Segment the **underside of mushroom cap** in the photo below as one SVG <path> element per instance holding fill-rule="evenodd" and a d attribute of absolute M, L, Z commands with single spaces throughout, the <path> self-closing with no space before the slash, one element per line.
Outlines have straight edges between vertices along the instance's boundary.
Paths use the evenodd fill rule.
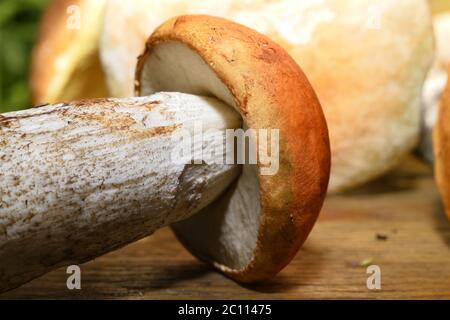
<path fill-rule="evenodd" d="M 263 164 L 259 158 L 257 165 L 244 165 L 241 176 L 235 184 L 215 202 L 194 216 L 173 226 L 177 236 L 192 253 L 201 259 L 210 263 L 235 280 L 245 282 L 261 281 L 273 276 L 289 263 L 305 240 L 314 225 L 324 200 L 329 179 L 330 165 L 330 151 L 327 127 L 318 99 L 301 69 L 283 49 L 265 36 L 241 25 L 219 18 L 198 15 L 194 16 L 182 16 L 169 20 L 156 30 L 148 40 L 144 54 L 139 58 L 136 74 L 136 94 L 146 95 L 159 91 L 178 91 L 188 93 L 215 96 L 237 110 L 242 116 L 245 128 L 279 130 L 279 167 L 275 175 L 262 175 Z"/>

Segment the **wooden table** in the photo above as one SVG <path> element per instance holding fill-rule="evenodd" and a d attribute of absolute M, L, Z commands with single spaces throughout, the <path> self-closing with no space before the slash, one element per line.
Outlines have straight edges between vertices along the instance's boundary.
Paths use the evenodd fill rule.
<path fill-rule="evenodd" d="M 66 287 L 66 269 L 62 268 L 17 289 L 4 294 L 0 298 L 60 298 L 77 299 L 81 298 L 170 299 L 233 299 L 237 298 L 254 299 L 319 299 L 342 298 L 361 299 L 412 298 L 416 299 L 441 298 L 450 299 L 450 224 L 441 207 L 439 197 L 429 169 L 417 161 L 410 159 L 391 174 L 357 191 L 328 198 L 320 218 L 309 238 L 292 263 L 276 278 L 266 283 L 252 286 L 242 286 L 215 272 L 189 255 L 176 240 L 169 229 L 163 229 L 152 236 L 81 266 L 82 270 L 82 290 L 69 291 Z M 368 264 L 377 264 L 381 269 L 382 290 L 368 290 L 366 268 Z"/>

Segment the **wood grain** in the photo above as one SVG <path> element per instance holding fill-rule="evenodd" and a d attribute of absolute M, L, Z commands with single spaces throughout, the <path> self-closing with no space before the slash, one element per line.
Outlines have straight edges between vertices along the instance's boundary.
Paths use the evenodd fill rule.
<path fill-rule="evenodd" d="M 411 159 L 393 173 L 357 191 L 328 198 L 321 216 L 310 237 L 295 259 L 283 272 L 270 282 L 251 286 L 242 286 L 215 272 L 189 255 L 176 240 L 169 229 L 160 230 L 152 236 L 81 266 L 82 270 L 82 290 L 72 291 L 67 290 L 65 268 L 59 269 L 17 289 L 1 295 L 3 299 L 47 298 L 82 299 L 92 298 L 97 299 L 227 299 L 231 298 L 260 299 L 397 299 L 401 298 L 424 299 L 439 298 L 450 299 L 450 224 L 443 212 L 430 170 L 417 161 Z M 368 259 L 380 266 L 382 274 L 382 289 L 373 291 L 366 289 L 367 269 L 360 264 Z"/>

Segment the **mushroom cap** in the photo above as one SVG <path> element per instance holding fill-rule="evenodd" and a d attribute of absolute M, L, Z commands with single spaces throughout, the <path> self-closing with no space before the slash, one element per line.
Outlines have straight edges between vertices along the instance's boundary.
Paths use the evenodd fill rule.
<path fill-rule="evenodd" d="M 242 115 L 244 128 L 261 129 L 279 129 L 279 168 L 275 175 L 261 175 L 263 166 L 259 158 L 257 165 L 244 165 L 242 175 L 235 184 L 215 202 L 192 217 L 172 226 L 178 238 L 196 257 L 208 262 L 233 279 L 243 282 L 254 282 L 272 277 L 290 262 L 312 229 L 323 203 L 327 188 L 330 170 L 330 152 L 327 128 L 320 104 L 310 84 L 298 65 L 281 47 L 265 36 L 248 28 L 221 18 L 198 15 L 172 18 L 157 29 L 147 41 L 145 52 L 140 56 L 136 71 L 136 94 L 145 95 L 159 91 L 178 91 L 194 94 L 212 95 L 232 106 Z"/>
<path fill-rule="evenodd" d="M 448 216 L 450 217 L 450 125 L 449 127 L 450 119 L 450 81 L 448 81 L 446 88 L 443 93 L 441 102 L 439 106 L 437 122 L 434 128 L 433 135 L 433 142 L 435 162 L 435 178 Z M 450 66 L 448 72 L 450 80 Z"/>
<path fill-rule="evenodd" d="M 106 86 L 104 80 L 98 52 L 98 43 L 106 0 L 53 0 L 46 9 L 42 17 L 38 37 L 32 53 L 30 76 L 30 81 L 32 100 L 34 104 L 59 102 L 68 100 L 106 96 Z"/>

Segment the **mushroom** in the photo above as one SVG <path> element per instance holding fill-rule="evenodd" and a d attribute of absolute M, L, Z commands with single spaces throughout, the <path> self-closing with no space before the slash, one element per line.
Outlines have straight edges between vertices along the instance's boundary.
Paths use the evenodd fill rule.
<path fill-rule="evenodd" d="M 43 106 L 39 108 L 4 114 L 0 118 L 0 291 L 11 289 L 57 267 L 89 260 L 141 238 L 166 225 L 172 225 L 178 238 L 197 256 L 237 281 L 248 282 L 260 281 L 274 276 L 291 260 L 310 232 L 323 203 L 329 178 L 330 154 L 326 123 L 316 95 L 300 68 L 283 49 L 266 37 L 250 29 L 223 19 L 204 16 L 183 16 L 166 21 L 148 40 L 145 52 L 139 59 L 136 76 L 136 91 L 144 97 L 92 100 Z M 218 130 L 221 137 L 227 128 L 279 129 L 279 144 L 266 146 L 266 151 L 279 154 L 279 169 L 269 174 L 264 173 L 266 163 L 260 155 L 256 164 L 189 164 L 170 161 L 177 144 L 171 138 L 182 128 L 192 133 L 196 120 L 202 121 L 204 131 L 211 127 Z M 218 147 L 213 138 L 206 147 Z"/>
<path fill-rule="evenodd" d="M 436 180 L 444 205 L 447 214 L 450 219 L 450 129 L 449 125 L 450 121 L 450 80 L 449 80 L 443 93 L 441 101 L 439 105 L 438 112 L 437 121 L 433 131 L 433 142 L 435 162 L 435 176 Z M 450 67 L 448 68 L 448 79 L 450 79 Z"/>
<path fill-rule="evenodd" d="M 431 25 L 431 17 L 427 0 L 367 0 L 363 1 L 345 0 L 284 0 L 272 1 L 250 0 L 223 0 L 219 1 L 201 0 L 173 0 L 169 1 L 143 0 L 126 1 L 120 0 L 109 0 L 106 5 L 98 49 L 110 96 L 125 97 L 133 95 L 133 81 L 135 68 L 135 57 L 142 51 L 144 40 L 160 23 L 174 15 L 200 13 L 222 16 L 255 29 L 267 35 L 286 49 L 306 73 L 320 99 L 329 127 L 332 150 L 333 164 L 329 192 L 337 192 L 357 187 L 380 176 L 395 166 L 417 146 L 419 140 L 421 89 L 433 56 L 433 35 Z M 37 62 L 43 69 L 47 65 Z"/>
<path fill-rule="evenodd" d="M 96 98 L 107 96 L 108 91 L 106 87 L 105 78 L 100 62 L 98 46 L 106 0 L 52 0 L 43 15 L 36 43 L 32 53 L 30 81 L 32 99 L 35 104 L 39 104 L 48 102 L 53 103 L 78 99 Z"/>

